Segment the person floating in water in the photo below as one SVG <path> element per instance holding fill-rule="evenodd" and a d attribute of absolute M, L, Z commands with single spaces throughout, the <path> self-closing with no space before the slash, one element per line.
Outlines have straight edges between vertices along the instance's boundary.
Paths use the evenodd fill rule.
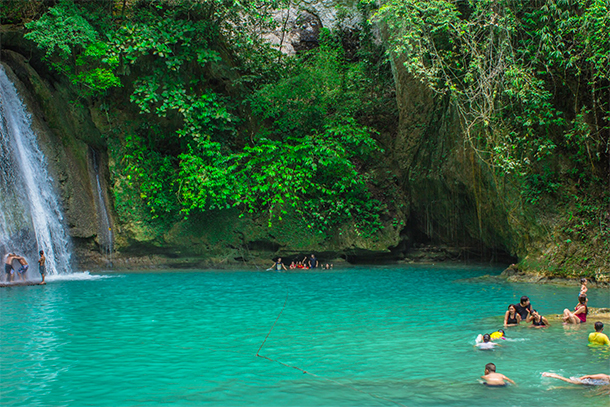
<path fill-rule="evenodd" d="M 42 280 L 40 284 L 42 285 L 46 284 L 45 280 L 46 270 L 46 258 L 42 249 L 39 253 L 40 257 L 38 261 L 39 267 L 39 272 L 41 276 Z"/>
<path fill-rule="evenodd" d="M 514 385 L 517 385 L 514 381 L 502 374 L 496 372 L 496 366 L 492 363 L 488 363 L 485 367 L 485 374 L 480 378 L 485 381 L 484 384 L 488 386 L 497 387 L 501 387 L 506 386 L 508 382 Z"/>
<path fill-rule="evenodd" d="M 287 269 L 283 263 L 281 257 L 279 257 L 269 269 L 266 270 L 272 270 L 281 271 L 282 269 L 287 270 Z"/>
<path fill-rule="evenodd" d="M 593 386 L 600 385 L 610 385 L 610 375 L 604 374 L 599 374 L 587 375 L 576 377 L 566 378 L 554 373 L 544 372 L 542 374 L 543 377 L 549 377 L 561 380 L 570 383 L 580 385 L 589 385 Z"/>
<path fill-rule="evenodd" d="M 25 283 L 26 279 L 25 275 L 29 268 L 29 266 L 25 258 L 21 256 L 17 256 L 13 258 L 15 259 L 19 262 L 21 266 L 17 271 L 22 281 Z"/>
<path fill-rule="evenodd" d="M 598 321 L 594 323 L 595 332 L 590 333 L 588 337 L 589 344 L 595 345 L 610 346 L 610 340 L 607 335 L 603 334 L 602 332 L 604 328 L 604 324 Z"/>
<path fill-rule="evenodd" d="M 492 350 L 495 346 L 499 345 L 491 341 L 491 336 L 488 334 L 481 335 L 479 334 L 476 339 L 475 342 L 476 342 L 475 346 L 482 350 Z"/>
<path fill-rule="evenodd" d="M 499 340 L 499 339 L 506 340 L 504 330 L 500 329 L 499 330 L 490 334 L 490 338 L 492 341 Z"/>

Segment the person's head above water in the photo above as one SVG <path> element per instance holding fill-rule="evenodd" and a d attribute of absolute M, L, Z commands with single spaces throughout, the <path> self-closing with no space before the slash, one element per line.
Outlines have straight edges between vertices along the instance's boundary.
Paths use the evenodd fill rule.
<path fill-rule="evenodd" d="M 488 342 L 489 342 L 491 338 L 489 334 L 484 334 L 483 337 L 483 342 L 487 343 Z"/>
<path fill-rule="evenodd" d="M 492 372 L 496 372 L 496 367 L 494 363 L 489 363 L 485 365 L 485 374 L 491 373 Z"/>
<path fill-rule="evenodd" d="M 599 322 L 595 322 L 594 327 L 596 332 L 602 332 L 604 327 L 604 324 L 602 322 L 598 321 Z"/>
<path fill-rule="evenodd" d="M 529 303 L 530 302 L 528 297 L 526 296 L 522 296 L 520 300 L 520 304 L 524 306 L 528 305 Z"/>
<path fill-rule="evenodd" d="M 516 309 L 514 305 L 513 304 L 509 304 L 508 307 L 508 311 L 512 312 L 511 313 L 516 311 Z"/>

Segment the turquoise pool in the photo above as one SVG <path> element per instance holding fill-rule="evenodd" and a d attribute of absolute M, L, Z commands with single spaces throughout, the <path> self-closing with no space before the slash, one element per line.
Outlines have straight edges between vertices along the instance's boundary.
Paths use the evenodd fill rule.
<path fill-rule="evenodd" d="M 0 405 L 5 406 L 405 406 L 608 406 L 609 399 L 594 390 L 541 377 L 541 371 L 551 371 L 567 376 L 610 372 L 610 351 L 587 346 L 587 334 L 593 330 L 591 322 L 575 329 L 566 329 L 559 323 L 541 331 L 521 326 L 509 329 L 500 349 L 483 352 L 474 348 L 475 335 L 500 329 L 507 304 L 517 302 L 521 295 L 529 295 L 535 308 L 545 316 L 575 305 L 579 287 L 562 287 L 470 280 L 483 274 L 499 275 L 500 269 L 472 266 L 436 267 L 432 266 L 390 267 L 379 266 L 311 272 L 216 271 L 97 274 L 78 273 L 69 278 L 50 280 L 46 286 L 0 288 Z M 499 371 L 516 381 L 518 385 L 499 389 L 487 388 L 477 382 L 487 362 L 495 362 Z M 589 289 L 590 307 L 610 307 L 609 290 Z M 259 354 L 273 360 L 255 356 L 267 337 Z"/>

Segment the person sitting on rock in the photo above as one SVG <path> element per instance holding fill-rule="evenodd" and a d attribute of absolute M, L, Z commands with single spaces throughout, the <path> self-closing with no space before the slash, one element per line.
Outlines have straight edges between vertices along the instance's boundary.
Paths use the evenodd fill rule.
<path fill-rule="evenodd" d="M 588 313 L 588 308 L 586 304 L 587 302 L 587 295 L 579 295 L 579 302 L 576 306 L 574 312 L 572 312 L 568 309 L 564 309 L 563 316 L 562 318 L 565 324 L 578 324 L 586 322 L 586 317 Z"/>

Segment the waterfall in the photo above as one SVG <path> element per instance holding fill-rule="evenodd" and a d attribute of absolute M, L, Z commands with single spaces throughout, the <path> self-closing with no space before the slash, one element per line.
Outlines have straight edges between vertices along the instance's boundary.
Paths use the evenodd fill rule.
<path fill-rule="evenodd" d="M 30 265 L 29 278 L 37 275 L 38 250 L 44 250 L 46 258 L 46 269 L 48 275 L 71 273 L 71 260 L 70 241 L 63 223 L 63 217 L 58 197 L 53 188 L 53 181 L 48 171 L 45 156 L 38 146 L 36 134 L 32 129 L 31 119 L 14 86 L 5 73 L 4 68 L 0 64 L 0 253 L 14 252 L 25 257 Z"/>
<path fill-rule="evenodd" d="M 107 260 L 110 266 L 112 266 L 113 240 L 113 236 L 112 227 L 109 214 L 100 179 L 99 154 L 95 149 L 90 148 L 90 151 L 95 177 L 97 193 L 96 199 L 98 208 L 99 221 L 98 234 L 98 239 L 101 252 L 107 256 Z"/>

